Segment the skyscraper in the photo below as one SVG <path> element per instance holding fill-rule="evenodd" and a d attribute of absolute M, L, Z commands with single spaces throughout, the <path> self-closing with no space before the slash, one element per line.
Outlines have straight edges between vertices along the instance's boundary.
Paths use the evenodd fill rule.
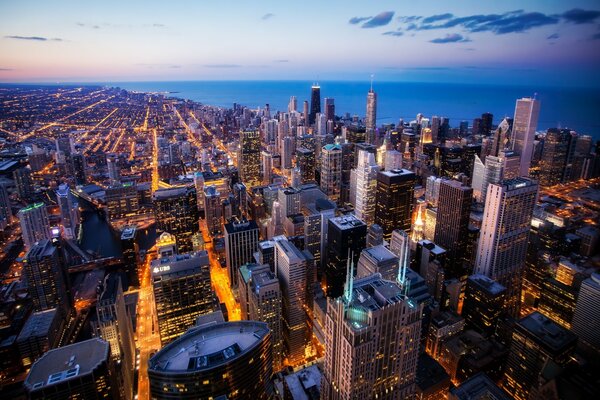
<path fill-rule="evenodd" d="M 129 226 L 124 228 L 121 234 L 121 246 L 123 254 L 123 261 L 126 273 L 127 273 L 128 285 L 133 286 L 139 286 L 138 269 L 138 265 L 141 261 L 140 259 L 139 248 L 136 236 L 137 230 L 135 226 Z M 171 236 L 168 232 L 167 235 Z"/>
<path fill-rule="evenodd" d="M 573 153 L 575 149 L 574 143 L 576 140 L 576 136 L 572 136 L 571 131 L 567 129 L 562 129 L 552 128 L 547 130 L 541 155 L 540 163 L 539 182 L 541 186 L 552 186 L 564 181 L 571 179 L 571 173 L 570 169 L 572 160 L 570 149 Z"/>
<path fill-rule="evenodd" d="M 350 199 L 351 203 L 355 205 L 355 215 L 368 225 L 373 225 L 375 217 L 375 206 L 377 183 L 377 175 L 379 171 L 379 167 L 376 162 L 373 154 L 361 149 L 358 153 L 358 164 L 356 168 L 352 170 L 351 176 Z"/>
<path fill-rule="evenodd" d="M 489 337 L 495 333 L 498 322 L 501 315 L 506 297 L 506 288 L 487 276 L 474 274 L 468 277 L 465 292 L 465 298 L 462 310 L 462 315 L 465 319 L 468 327 L 476 330 L 484 336 Z"/>
<path fill-rule="evenodd" d="M 520 155 L 520 176 L 528 176 L 533 152 L 533 144 L 535 137 L 535 133 L 537 126 L 540 108 L 540 101 L 534 98 L 524 98 L 516 100 L 516 104 L 511 138 L 512 150 L 516 152 Z"/>
<path fill-rule="evenodd" d="M 600 350 L 600 273 L 593 273 L 590 278 L 583 281 L 580 288 L 572 324 L 572 331 L 579 336 L 580 340 L 597 351 Z"/>
<path fill-rule="evenodd" d="M 297 165 L 300 170 L 301 179 L 302 183 L 314 182 L 315 178 L 315 156 L 314 151 L 307 149 L 303 147 L 298 147 L 296 150 L 296 155 Z"/>
<path fill-rule="evenodd" d="M 110 354 L 110 346 L 108 342 L 98 338 L 95 338 L 50 350 L 34 363 L 24 382 L 24 386 L 29 399 L 42 400 L 84 399 L 99 400 L 116 400 L 120 398 L 118 385 L 116 381 L 114 367 Z"/>
<path fill-rule="evenodd" d="M 211 185 L 204 188 L 205 217 L 208 231 L 211 236 L 219 236 L 222 232 L 222 212 L 220 192 L 218 190 L 216 186 Z"/>
<path fill-rule="evenodd" d="M 327 256 L 325 268 L 325 280 L 326 293 L 328 297 L 338 297 L 342 295 L 344 283 L 346 281 L 347 265 L 348 259 L 351 258 L 354 265 L 356 266 L 361 252 L 366 246 L 367 225 L 352 214 L 341 216 L 329 219 L 328 223 L 327 246 Z"/>
<path fill-rule="evenodd" d="M 109 180 L 111 185 L 116 185 L 120 183 L 121 176 L 120 175 L 120 167 L 118 164 L 118 155 L 114 153 L 107 153 L 106 158 L 107 168 Z"/>
<path fill-rule="evenodd" d="M 9 225 L 12 221 L 13 216 L 12 215 L 11 204 L 8 192 L 3 184 L 0 184 L 0 230 L 4 228 L 3 224 Z"/>
<path fill-rule="evenodd" d="M 377 94 L 373 90 L 372 85 L 367 95 L 366 112 L 366 117 L 365 121 L 366 129 L 367 143 L 375 144 L 375 132 L 377 125 L 376 121 L 377 99 Z"/>
<path fill-rule="evenodd" d="M 257 186 L 261 184 L 261 180 L 260 176 L 261 172 L 261 149 L 260 132 L 257 130 L 245 130 L 240 132 L 240 149 L 238 155 L 238 168 L 241 181 L 247 185 L 247 187 Z"/>
<path fill-rule="evenodd" d="M 442 180 L 440 188 L 438 207 L 434 238 L 434 242 L 448 251 L 449 262 L 446 266 L 446 279 L 453 278 L 465 278 L 468 273 L 463 267 L 463 262 L 469 260 L 466 250 L 468 243 L 468 231 L 473 192 L 472 188 L 454 180 Z"/>
<path fill-rule="evenodd" d="M 325 107 L 325 116 L 327 121 L 334 121 L 335 119 L 335 107 L 334 98 L 326 98 L 324 99 Z M 331 132 L 326 132 L 329 133 L 333 133 Z"/>
<path fill-rule="evenodd" d="M 321 387 L 321 398 L 326 400 L 343 399 L 402 399 L 411 398 L 414 394 L 421 329 L 421 306 L 406 296 L 403 290 L 396 282 L 384 280 L 378 273 L 353 281 L 352 274 L 352 267 L 350 267 L 343 297 L 327 299 L 325 357 Z"/>
<path fill-rule="evenodd" d="M 121 279 L 118 274 L 112 273 L 105 277 L 98 299 L 96 307 L 98 319 L 98 325 L 100 337 L 110 343 L 111 357 L 113 359 L 119 382 L 119 389 L 121 393 L 122 399 L 129 400 L 133 399 L 133 391 L 136 348 L 135 350 L 134 334 L 130 316 L 126 309 Z"/>
<path fill-rule="evenodd" d="M 153 284 L 153 290 L 161 344 L 166 344 L 177 338 L 188 329 L 193 326 L 198 316 L 214 311 L 216 304 L 215 296 L 211 286 L 208 252 L 204 251 L 172 256 L 154 260 L 151 265 L 151 276 Z"/>
<path fill-rule="evenodd" d="M 159 235 L 164 232 L 168 232 L 176 237 L 179 252 L 187 252 L 192 250 L 192 236 L 199 232 L 199 214 L 197 206 L 197 198 L 194 185 L 157 190 L 152 194 L 157 234 Z"/>
<path fill-rule="evenodd" d="M 76 237 L 76 228 L 79 221 L 78 209 L 75 207 L 69 186 L 63 183 L 59 187 L 56 192 L 57 200 L 60 209 L 61 219 L 61 223 L 63 230 L 63 234 L 66 239 L 72 239 Z"/>
<path fill-rule="evenodd" d="M 488 188 L 476 258 L 475 273 L 483 274 L 497 281 L 507 288 L 506 310 L 513 315 L 518 315 L 518 308 L 520 296 L 522 271 L 525 263 L 529 233 L 534 206 L 536 201 L 538 186 L 536 182 L 526 178 L 518 178 L 509 180 L 505 180 L 499 184 L 490 184 Z"/>
<path fill-rule="evenodd" d="M 416 180 L 416 175 L 412 171 L 406 170 L 391 170 L 389 171 L 380 171 L 377 176 L 376 208 L 375 209 L 375 223 L 381 226 L 384 232 L 384 240 L 390 241 L 393 229 L 401 229 L 409 233 L 411 229 L 412 215 L 414 196 L 414 187 Z"/>
<path fill-rule="evenodd" d="M 225 224 L 225 241 L 226 263 L 231 287 L 235 289 L 238 285 L 238 271 L 239 267 L 252 261 L 254 252 L 257 251 L 259 236 L 259 228 L 254 220 L 243 220 L 234 219 L 230 222 Z"/>
<path fill-rule="evenodd" d="M 314 84 L 311 88 L 311 99 L 310 108 L 309 121 L 309 125 L 315 124 L 316 114 L 321 112 L 320 95 L 320 87 L 318 84 Z"/>
<path fill-rule="evenodd" d="M 281 286 L 282 298 L 282 318 L 283 322 L 282 331 L 284 343 L 284 354 L 291 365 L 296 365 L 304 361 L 305 347 L 309 339 L 309 335 L 307 323 L 307 314 L 305 309 L 308 303 L 307 279 L 314 260 L 308 251 L 302 252 L 292 243 L 283 239 L 275 241 L 275 270 Z"/>
<path fill-rule="evenodd" d="M 19 168 L 13 172 L 13 180 L 14 180 L 17 193 L 20 199 L 26 201 L 30 201 L 34 198 L 35 194 L 35 189 L 31 174 L 31 169 L 27 168 Z"/>
<path fill-rule="evenodd" d="M 566 365 L 572 357 L 577 340 L 577 336 L 538 312 L 534 312 L 519 321 L 514 328 L 508 358 L 506 365 L 503 386 L 505 390 L 518 400 L 527 400 L 533 385 L 537 384 L 539 377 L 548 362 L 552 362 L 560 367 Z"/>
<path fill-rule="evenodd" d="M 40 202 L 33 204 L 21 209 L 17 214 L 21 226 L 22 236 L 25 246 L 29 249 L 37 242 L 42 240 L 51 238 L 50 225 L 49 219 L 45 204 Z"/>
<path fill-rule="evenodd" d="M 271 333 L 266 323 L 253 321 L 236 321 L 205 324 L 189 331 L 157 352 L 149 361 L 148 373 L 150 384 L 150 397 L 157 400 L 180 399 L 219 399 L 240 400 L 247 399 L 266 400 L 271 398 L 273 390 L 271 377 L 273 372 L 272 365 L 272 354 Z"/>
<path fill-rule="evenodd" d="M 337 144 L 328 144 L 323 147 L 321 153 L 321 162 L 320 185 L 321 189 L 332 201 L 337 202 L 340 200 L 342 181 L 342 147 Z"/>
<path fill-rule="evenodd" d="M 59 257 L 58 250 L 50 240 L 44 239 L 36 243 L 29 249 L 23 261 L 23 273 L 27 279 L 28 284 L 29 294 L 32 300 L 34 311 L 42 311 L 53 308 L 57 308 L 61 311 L 61 315 L 65 316 L 67 311 L 70 307 L 71 300 L 69 299 L 65 274 Z"/>

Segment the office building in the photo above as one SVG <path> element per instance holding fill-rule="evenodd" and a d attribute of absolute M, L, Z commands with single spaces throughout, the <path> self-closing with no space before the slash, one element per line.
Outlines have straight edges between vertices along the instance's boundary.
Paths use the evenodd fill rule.
<path fill-rule="evenodd" d="M 116 400 L 120 398 L 118 384 L 115 378 L 114 366 L 110 354 L 110 346 L 108 342 L 98 338 L 95 338 L 50 350 L 33 364 L 24 382 L 24 386 L 29 399 L 36 400 L 62 400 L 67 399 Z"/>
<path fill-rule="evenodd" d="M 211 282 L 208 253 L 204 250 L 196 253 L 182 254 L 155 260 L 151 264 L 151 275 L 159 333 L 163 345 L 177 338 L 193 325 L 198 316 L 214 311 L 216 304 L 215 296 L 211 286 Z"/>
<path fill-rule="evenodd" d="M 121 178 L 120 173 L 120 169 L 118 155 L 114 153 L 106 153 L 106 162 L 108 174 L 110 185 L 119 185 Z"/>
<path fill-rule="evenodd" d="M 341 296 L 343 292 L 343 287 L 346 280 L 347 264 L 349 258 L 352 258 L 352 263 L 356 266 L 361 253 L 366 246 L 367 227 L 365 223 L 357 218 L 353 214 L 330 218 L 328 222 L 327 247 L 327 254 L 324 277 L 324 280 L 327 296 L 335 298 Z"/>
<path fill-rule="evenodd" d="M 123 256 L 123 260 L 124 268 L 127 274 L 127 284 L 126 288 L 129 286 L 139 286 L 138 267 L 141 261 L 139 251 L 139 246 L 137 242 L 137 228 L 134 226 L 126 226 L 121 233 L 121 245 Z"/>
<path fill-rule="evenodd" d="M 192 242 L 192 237 L 199 232 L 199 215 L 195 188 L 193 185 L 156 190 L 152 195 L 154 211 L 156 222 L 157 236 L 164 232 L 168 232 L 176 237 L 178 249 L 180 253 L 191 251 L 193 247 Z"/>
<path fill-rule="evenodd" d="M 19 168 L 13 172 L 13 178 L 17 194 L 20 199 L 27 202 L 32 200 L 35 196 L 35 189 L 33 181 L 31 174 L 31 169 L 27 168 Z"/>
<path fill-rule="evenodd" d="M 238 167 L 240 180 L 249 187 L 261 185 L 261 149 L 260 132 L 257 130 L 245 130 L 240 132 L 240 149 L 238 155 Z"/>
<path fill-rule="evenodd" d="M 397 275 L 399 258 L 392 252 L 382 245 L 377 245 L 377 246 L 365 248 L 362 251 L 357 264 L 357 269 L 356 276 L 360 278 L 377 273 L 381 274 L 382 278 L 386 280 L 394 280 Z"/>
<path fill-rule="evenodd" d="M 512 315 L 518 315 L 518 308 L 520 300 L 521 278 L 525 262 L 532 216 L 537 194 L 538 186 L 536 182 L 525 178 L 518 178 L 510 180 L 505 180 L 499 184 L 489 184 L 476 256 L 475 273 L 488 276 L 507 288 L 506 310 Z"/>
<path fill-rule="evenodd" d="M 426 339 L 425 352 L 435 359 L 439 359 L 443 343 L 462 332 L 465 327 L 465 319 L 452 311 L 444 311 L 432 316 Z"/>
<path fill-rule="evenodd" d="M 296 150 L 296 163 L 300 170 L 301 183 L 305 183 L 314 182 L 315 178 L 315 158 L 314 151 L 307 149 L 303 147 L 298 147 Z"/>
<path fill-rule="evenodd" d="M 448 396 L 448 400 L 486 400 L 490 399 L 497 400 L 511 400 L 512 398 L 492 381 L 483 371 L 474 375 L 459 385 L 455 387 L 450 388 Z"/>
<path fill-rule="evenodd" d="M 342 186 L 342 147 L 337 144 L 328 144 L 322 147 L 320 161 L 321 161 L 320 180 L 320 186 L 322 191 L 328 196 L 330 200 L 337 203 L 340 199 Z"/>
<path fill-rule="evenodd" d="M 61 222 L 63 237 L 67 239 L 74 239 L 77 235 L 77 226 L 79 223 L 79 213 L 77 205 L 73 200 L 73 197 L 67 184 L 61 184 L 56 192 L 57 202 L 59 206 L 61 218 Z"/>
<path fill-rule="evenodd" d="M 105 189 L 106 214 L 108 219 L 111 220 L 121 219 L 133 216 L 137 214 L 140 208 L 139 202 L 138 191 L 135 184 L 131 182 L 127 182 L 125 183 L 120 183 L 109 186 Z"/>
<path fill-rule="evenodd" d="M 321 391 L 321 398 L 326 400 L 339 399 L 404 399 L 414 396 L 421 327 L 421 315 L 422 307 L 405 295 L 403 289 L 395 282 L 385 280 L 378 274 L 355 280 L 350 265 L 343 298 L 329 298 L 327 302 L 325 353 Z"/>
<path fill-rule="evenodd" d="M 58 346 L 64 329 L 64 319 L 60 314 L 56 308 L 31 313 L 18 335 L 15 342 L 17 346 L 21 364 L 24 368 L 28 368 L 40 357 L 49 350 Z"/>
<path fill-rule="evenodd" d="M 84 154 L 76 152 L 77 153 L 72 153 L 71 158 L 72 169 L 74 175 L 76 185 L 84 185 L 87 183 L 86 174 L 86 162 Z"/>
<path fill-rule="evenodd" d="M 520 155 L 520 176 L 528 176 L 533 153 L 533 144 L 535 137 L 540 109 L 540 101 L 534 98 L 524 98 L 516 100 L 515 111 L 510 142 L 512 146 L 512 150 Z"/>
<path fill-rule="evenodd" d="M 544 141 L 539 164 L 539 182 L 541 186 L 552 186 L 562 182 L 571 180 L 571 171 L 575 149 L 575 145 L 577 138 L 569 129 L 550 128 L 547 131 Z"/>
<path fill-rule="evenodd" d="M 441 181 L 434 238 L 434 242 L 447 250 L 448 263 L 445 268 L 446 272 L 446 279 L 457 278 L 461 279 L 466 277 L 468 273 L 467 269 L 463 267 L 463 263 L 467 263 L 470 258 L 467 254 L 469 222 L 473 195 L 473 189 L 457 181 L 451 180 Z"/>
<path fill-rule="evenodd" d="M 11 204 L 8 192 L 3 184 L 0 184 L 0 231 L 4 229 L 4 228 L 12 223 L 13 219 Z"/>
<path fill-rule="evenodd" d="M 220 194 L 216 186 L 208 186 L 204 188 L 205 217 L 208 231 L 210 235 L 214 237 L 222 234 L 222 206 Z"/>
<path fill-rule="evenodd" d="M 304 238 L 305 248 L 313 255 L 318 276 L 320 280 L 327 248 L 328 221 L 335 216 L 336 204 L 327 199 L 316 199 L 315 203 L 309 203 L 303 208 L 304 220 Z"/>
<path fill-rule="evenodd" d="M 375 215 L 375 205 L 377 186 L 377 175 L 379 171 L 379 167 L 376 162 L 373 154 L 362 149 L 358 153 L 358 163 L 356 168 L 351 171 L 350 201 L 354 206 L 354 212 L 356 216 L 370 226 L 374 223 Z"/>
<path fill-rule="evenodd" d="M 306 308 L 309 307 L 309 281 L 314 275 L 311 271 L 314 267 L 314 261 L 310 253 L 301 251 L 291 242 L 284 239 L 275 241 L 275 271 L 280 283 L 282 299 L 282 333 L 284 344 L 284 354 L 290 364 L 295 365 L 303 363 L 306 345 L 309 339 Z"/>
<path fill-rule="evenodd" d="M 263 400 L 270 399 L 273 394 L 271 377 L 272 373 L 272 354 L 271 333 L 266 323 L 251 321 L 238 321 L 206 324 L 190 330 L 176 340 L 160 349 L 149 361 L 148 373 L 150 384 L 150 397 L 157 400 L 178 399 L 226 399 L 231 400 L 252 399 Z"/>
<path fill-rule="evenodd" d="M 316 114 L 321 113 L 320 92 L 320 86 L 318 84 L 311 86 L 311 93 L 310 112 L 308 116 L 308 125 L 312 125 L 315 124 L 316 118 Z"/>
<path fill-rule="evenodd" d="M 467 327 L 475 330 L 487 337 L 491 337 L 496 331 L 497 325 L 500 318 L 503 313 L 503 309 L 506 296 L 506 288 L 490 278 L 484 275 L 479 275 L 475 274 L 468 277 L 465 292 L 465 298 L 463 303 L 462 314 L 466 321 Z"/>
<path fill-rule="evenodd" d="M 269 264 L 245 264 L 239 268 L 239 281 L 240 303 L 242 319 L 253 321 L 266 322 L 271 332 L 271 338 L 273 350 L 273 371 L 279 371 L 283 365 L 284 348 L 282 330 L 282 298 L 280 284 L 278 278 L 271 270 Z"/>
<path fill-rule="evenodd" d="M 335 105 L 334 98 L 326 98 L 324 99 L 325 107 L 325 116 L 327 121 L 332 121 L 332 123 L 335 119 Z M 328 131 L 327 133 L 333 133 Z"/>
<path fill-rule="evenodd" d="M 580 340 L 597 351 L 600 351 L 600 274 L 594 272 L 590 278 L 583 281 L 580 288 L 572 324 L 572 331 L 577 334 Z"/>
<path fill-rule="evenodd" d="M 30 249 L 36 242 L 51 238 L 50 223 L 45 203 L 35 203 L 21 209 L 17 214 L 17 216 L 20 222 L 23 241 L 27 249 Z"/>
<path fill-rule="evenodd" d="M 106 276 L 100 290 L 96 306 L 98 321 L 99 336 L 110 344 L 110 352 L 119 382 L 119 388 L 122 399 L 131 400 L 133 396 L 134 375 L 136 355 L 133 327 L 129 313 L 127 312 L 121 279 L 118 273 L 111 273 Z"/>
<path fill-rule="evenodd" d="M 552 362 L 560 366 L 564 366 L 571 360 L 577 340 L 577 336 L 538 312 L 534 312 L 522 319 L 515 325 L 512 335 L 512 339 L 504 376 L 503 387 L 507 392 L 512 394 L 516 400 L 524 400 L 528 398 L 532 386 L 536 384 L 547 362 Z"/>
<path fill-rule="evenodd" d="M 27 278 L 28 289 L 33 305 L 34 311 L 42 311 L 54 308 L 58 308 L 62 316 L 66 315 L 71 303 L 68 293 L 66 274 L 60 259 L 59 250 L 50 240 L 41 240 L 32 246 L 26 254 L 23 263 L 23 275 Z"/>
<path fill-rule="evenodd" d="M 255 221 L 242 219 L 232 219 L 230 222 L 225 224 L 225 242 L 226 262 L 231 288 L 237 288 L 238 284 L 238 270 L 242 265 L 252 261 L 254 252 L 257 251 L 259 238 L 259 229 Z"/>
<path fill-rule="evenodd" d="M 375 137 L 377 124 L 376 120 L 377 102 L 377 94 L 373 90 L 372 85 L 367 95 L 366 112 L 365 127 L 366 125 L 366 134 L 367 138 L 366 142 L 369 143 L 375 144 Z"/>
<path fill-rule="evenodd" d="M 372 224 L 372 225 L 368 227 L 367 239 L 367 243 L 366 246 L 368 247 L 372 247 L 376 246 L 381 245 L 384 243 L 383 236 L 383 230 L 380 226 L 376 224 Z"/>
<path fill-rule="evenodd" d="M 377 176 L 376 208 L 375 209 L 375 223 L 381 226 L 384 232 L 384 240 L 390 241 L 393 229 L 401 229 L 410 234 L 411 228 L 414 193 L 414 187 L 416 180 L 416 176 L 412 171 L 406 170 L 391 170 L 389 171 L 380 171 Z"/>

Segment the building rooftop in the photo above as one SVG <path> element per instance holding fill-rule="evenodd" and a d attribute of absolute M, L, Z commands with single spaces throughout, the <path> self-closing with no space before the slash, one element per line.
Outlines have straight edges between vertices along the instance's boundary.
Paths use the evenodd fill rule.
<path fill-rule="evenodd" d="M 500 294 L 506 291 L 505 287 L 496 281 L 484 275 L 480 274 L 475 274 L 470 276 L 469 276 L 468 280 L 472 282 L 488 292 L 489 294 L 496 295 Z"/>
<path fill-rule="evenodd" d="M 197 267 L 209 265 L 209 258 L 206 250 L 202 250 L 194 253 L 190 253 L 174 255 L 151 261 L 151 273 L 153 278 L 155 277 L 177 273 L 187 270 L 191 270 Z"/>
<path fill-rule="evenodd" d="M 270 331 L 266 323 L 251 321 L 236 321 L 211 324 L 191 329 L 181 336 L 158 351 L 149 361 L 149 370 L 171 372 L 184 372 L 208 370 L 232 361 L 257 346 Z"/>
<path fill-rule="evenodd" d="M 109 354 L 109 343 L 99 338 L 94 338 L 88 340 L 50 350 L 47 352 L 33 364 L 24 384 L 29 391 L 34 390 L 63 381 L 74 379 L 90 373 L 100 365 L 108 360 Z"/>
<path fill-rule="evenodd" d="M 538 312 L 534 312 L 519 321 L 518 324 L 537 340 L 539 343 L 553 351 L 559 352 L 568 347 L 574 345 L 577 340 L 577 336 L 573 333 L 554 322 L 549 318 Z"/>
<path fill-rule="evenodd" d="M 249 220 L 244 219 L 240 220 L 233 220 L 230 222 L 224 224 L 225 229 L 226 233 L 230 234 L 232 233 L 246 231 L 255 229 L 258 230 L 258 226 L 254 220 Z"/>
<path fill-rule="evenodd" d="M 134 226 L 129 226 L 124 229 L 123 230 L 121 236 L 121 240 L 130 240 L 135 238 L 136 232 L 136 227 Z"/>
<path fill-rule="evenodd" d="M 387 177 L 401 176 L 405 176 L 414 175 L 414 172 L 404 169 L 391 169 L 393 170 L 383 171 L 379 171 L 378 175 L 379 174 L 380 174 Z"/>
<path fill-rule="evenodd" d="M 351 229 L 360 226 L 367 226 L 362 220 L 358 219 L 355 215 L 351 214 L 347 214 L 329 219 L 329 221 L 341 230 Z"/>
<path fill-rule="evenodd" d="M 309 400 L 319 398 L 322 374 L 317 365 L 314 364 L 299 371 L 284 377 L 285 384 L 289 391 L 290 397 L 291 400 Z"/>
<path fill-rule="evenodd" d="M 389 250 L 383 245 L 378 245 L 373 247 L 367 248 L 362 251 L 364 254 L 374 259 L 378 262 L 391 261 L 397 261 L 398 259 L 396 255 Z"/>
<path fill-rule="evenodd" d="M 48 333 L 57 313 L 56 307 L 43 311 L 32 313 L 27 320 L 18 336 L 17 341 L 23 341 L 31 337 L 39 337 L 48 336 Z"/>
<path fill-rule="evenodd" d="M 32 247 L 27 253 L 25 257 L 25 261 L 28 259 L 48 257 L 52 256 L 55 253 L 56 249 L 53 245 L 51 241 L 47 239 L 44 239 L 36 243 Z"/>
<path fill-rule="evenodd" d="M 191 186 L 179 186 L 177 187 L 161 189 L 156 190 L 152 195 L 153 200 L 160 200 L 173 198 L 177 198 L 181 196 L 185 196 L 188 191 L 195 189 Z"/>
<path fill-rule="evenodd" d="M 498 400 L 509 400 L 512 398 L 501 389 L 484 373 L 480 372 L 471 377 L 455 388 L 450 388 L 450 399 L 465 400 L 487 400 L 491 399 Z"/>

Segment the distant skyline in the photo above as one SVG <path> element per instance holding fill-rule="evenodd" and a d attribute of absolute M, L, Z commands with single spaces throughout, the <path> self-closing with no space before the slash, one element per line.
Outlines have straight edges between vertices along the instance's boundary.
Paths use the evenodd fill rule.
<path fill-rule="evenodd" d="M 380 81 L 410 81 L 560 86 L 600 86 L 600 3 L 596 0 L 563 1 L 559 0 L 484 2 L 471 0 L 452 2 L 438 0 L 358 2 L 335 1 L 323 2 L 230 1 L 210 2 L 107 1 L 97 2 L 23 0 L 0 3 L 0 82 L 88 82 L 178 80 L 369 80 L 372 73 Z"/>

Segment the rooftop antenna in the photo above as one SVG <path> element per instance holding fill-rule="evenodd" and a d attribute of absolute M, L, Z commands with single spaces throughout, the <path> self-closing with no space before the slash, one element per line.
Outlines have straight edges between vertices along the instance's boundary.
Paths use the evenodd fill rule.
<path fill-rule="evenodd" d="M 352 299 L 353 285 L 354 262 L 353 259 L 353 253 L 350 248 L 348 250 L 347 273 L 345 287 L 344 295 L 344 299 L 349 306 Z"/>
<path fill-rule="evenodd" d="M 370 77 L 371 78 L 370 81 L 370 91 L 373 92 L 373 86 L 374 74 L 371 74 Z"/>
<path fill-rule="evenodd" d="M 409 239 L 408 235 L 404 230 L 400 230 L 401 240 L 400 251 L 398 265 L 398 270 L 397 281 L 406 296 L 408 293 L 409 287 L 409 283 L 406 278 L 406 271 L 408 267 L 409 263 L 410 250 L 409 245 Z"/>
<path fill-rule="evenodd" d="M 537 98 L 538 93 L 536 92 L 534 92 L 534 94 L 533 99 L 536 100 Z"/>

